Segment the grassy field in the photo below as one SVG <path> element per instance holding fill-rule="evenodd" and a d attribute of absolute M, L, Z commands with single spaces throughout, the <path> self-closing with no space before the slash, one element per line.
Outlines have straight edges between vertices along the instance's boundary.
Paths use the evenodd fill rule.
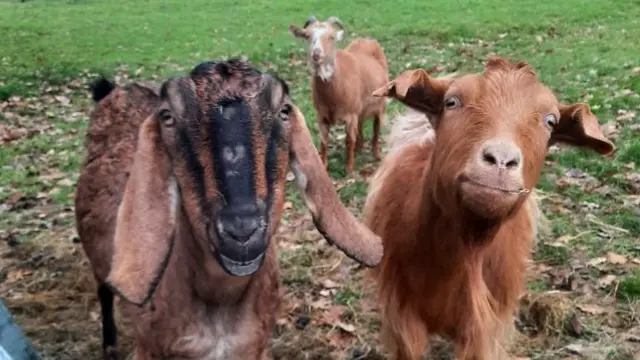
<path fill-rule="evenodd" d="M 615 158 L 606 160 L 587 152 L 563 148 L 550 154 L 539 188 L 550 229 L 539 241 L 530 274 L 529 291 L 523 298 L 517 326 L 520 331 L 512 347 L 512 354 L 529 359 L 637 359 L 640 352 L 640 162 L 640 57 L 640 0 L 505 0 L 435 0 L 427 2 L 324 1 L 315 6 L 303 1 L 157 0 L 118 1 L 76 0 L 29 0 L 25 2 L 0 0 L 0 283 L 0 294 L 45 359 L 99 359 L 99 311 L 91 277 L 75 232 L 72 203 L 82 152 L 82 145 L 91 103 L 85 86 L 99 72 L 115 77 L 120 84 L 137 78 L 158 79 L 185 72 L 203 60 L 245 55 L 260 68 L 278 72 L 291 86 L 296 103 L 301 106 L 316 137 L 304 44 L 287 33 L 289 23 L 302 24 L 311 13 L 320 18 L 337 15 L 347 27 L 347 41 L 358 35 L 374 36 L 383 44 L 394 76 L 406 68 L 425 67 L 438 73 L 479 70 L 488 55 L 497 54 L 512 60 L 526 59 L 563 101 L 587 101 L 618 148 Z M 371 295 L 361 282 L 362 273 L 355 264 L 327 245 L 316 232 L 295 191 L 291 191 L 279 241 L 285 300 L 272 341 L 276 359 L 385 359 L 377 338 L 379 325 Z M 330 171 L 341 197 L 356 214 L 361 211 L 367 188 L 367 179 L 376 167 L 368 147 L 356 159 L 359 172 L 345 178 L 343 170 L 343 130 L 337 128 L 331 137 Z M 131 345 L 125 328 L 121 327 L 123 349 Z M 389 119 L 402 108 L 394 103 L 387 114 Z"/>

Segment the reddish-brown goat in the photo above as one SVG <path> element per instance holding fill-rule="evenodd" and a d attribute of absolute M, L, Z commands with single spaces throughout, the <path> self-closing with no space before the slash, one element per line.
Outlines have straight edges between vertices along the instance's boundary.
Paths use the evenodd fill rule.
<path fill-rule="evenodd" d="M 406 124 L 421 119 L 414 116 L 403 117 L 393 127 L 418 132 L 411 136 L 393 132 L 407 141 L 397 141 L 372 180 L 365 210 L 366 223 L 383 239 L 385 251 L 381 265 L 371 270 L 377 284 L 377 292 L 383 325 L 383 338 L 398 360 L 418 359 L 425 350 L 430 336 L 440 335 L 453 341 L 458 359 L 493 360 L 506 356 L 503 336 L 512 324 L 514 311 L 525 284 L 526 267 L 536 232 L 537 202 L 530 193 L 538 181 L 549 144 L 561 142 L 591 149 L 603 155 L 610 155 L 616 148 L 603 136 L 596 118 L 586 104 L 565 105 L 558 102 L 552 91 L 539 82 L 532 68 L 524 62 L 514 64 L 496 57 L 489 60 L 483 73 L 449 78 L 432 78 L 423 70 L 407 71 L 376 92 L 378 96 L 392 97 L 427 115 L 420 117 L 430 123 L 436 134 L 426 132 L 425 127 Z"/>

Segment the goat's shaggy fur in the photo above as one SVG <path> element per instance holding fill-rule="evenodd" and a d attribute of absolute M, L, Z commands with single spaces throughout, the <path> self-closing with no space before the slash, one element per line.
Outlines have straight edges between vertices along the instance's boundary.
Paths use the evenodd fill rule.
<path fill-rule="evenodd" d="M 452 79 L 430 78 L 423 70 L 407 71 L 378 91 L 378 95 L 392 97 L 420 111 L 409 111 L 396 118 L 389 139 L 389 150 L 371 181 L 364 212 L 365 220 L 372 230 L 383 238 L 385 252 L 381 264 L 369 272 L 377 284 L 377 296 L 381 313 L 383 340 L 397 360 L 414 360 L 420 358 L 431 336 L 443 336 L 453 341 L 458 360 L 492 360 L 505 358 L 504 340 L 512 328 L 512 321 L 518 300 L 524 290 L 531 250 L 543 222 L 536 197 L 531 193 L 512 192 L 508 195 L 478 185 L 463 187 L 469 177 L 489 182 L 506 179 L 532 191 L 542 167 L 547 144 L 561 141 L 590 148 L 604 155 L 611 154 L 615 147 L 603 135 L 586 104 L 563 105 L 558 103 L 551 91 L 538 82 L 531 68 L 525 63 L 512 64 L 499 58 L 492 58 L 484 73 Z M 479 151 L 487 151 L 486 143 L 495 146 L 495 133 L 502 134 L 503 155 L 518 145 L 523 154 L 511 168 L 499 168 L 495 157 L 477 155 Z M 541 120 L 550 118 L 551 113 L 558 121 L 551 128 Z M 518 127 L 511 127 L 508 121 L 518 123 Z"/>

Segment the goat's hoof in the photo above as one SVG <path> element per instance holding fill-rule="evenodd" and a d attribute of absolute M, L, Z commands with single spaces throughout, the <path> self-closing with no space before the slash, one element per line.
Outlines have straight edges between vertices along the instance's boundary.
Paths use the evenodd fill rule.
<path fill-rule="evenodd" d="M 114 346 L 108 346 L 103 350 L 104 356 L 104 360 L 120 360 L 120 358 L 116 347 Z"/>

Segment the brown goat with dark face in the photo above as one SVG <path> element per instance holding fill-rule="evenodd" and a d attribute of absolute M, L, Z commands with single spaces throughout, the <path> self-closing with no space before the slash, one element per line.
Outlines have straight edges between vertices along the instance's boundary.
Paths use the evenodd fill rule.
<path fill-rule="evenodd" d="M 591 149 L 605 156 L 614 152 L 614 145 L 603 136 L 596 119 L 586 104 L 566 105 L 558 102 L 551 90 L 539 82 L 531 67 L 523 62 L 514 64 L 497 57 L 489 60 L 483 73 L 447 78 L 432 78 L 423 70 L 405 71 L 375 94 L 392 97 L 423 113 L 401 117 L 394 125 L 394 136 L 405 140 L 392 140 L 392 148 L 373 178 L 365 209 L 366 222 L 383 240 L 385 251 L 381 264 L 370 271 L 376 281 L 385 341 L 398 360 L 420 359 L 431 336 L 441 335 L 453 341 L 458 360 L 495 360 L 505 357 L 502 335 L 513 325 L 513 316 L 526 281 L 526 267 L 536 234 L 538 209 L 536 199 L 531 194 L 539 179 L 549 144 L 560 142 Z M 433 131 L 423 131 L 429 121 Z"/>
<path fill-rule="evenodd" d="M 188 76 L 169 79 L 160 86 L 133 84 L 126 87 L 115 87 L 104 80 L 94 88 L 94 98 L 98 103 L 92 115 L 86 142 L 86 157 L 76 194 L 76 212 L 78 232 L 98 282 L 102 314 L 105 358 L 116 359 L 116 330 L 113 318 L 113 291 L 123 298 L 122 310 L 133 322 L 136 342 L 133 359 L 266 359 L 269 330 L 273 323 L 279 300 L 279 271 L 276 250 L 271 238 L 276 232 L 282 212 L 286 171 L 291 168 L 320 232 L 349 255 L 369 266 L 377 265 L 382 255 L 381 240 L 354 218 L 340 202 L 312 142 L 302 114 L 291 100 L 286 83 L 273 75 L 263 74 L 240 60 L 201 63 Z"/>

